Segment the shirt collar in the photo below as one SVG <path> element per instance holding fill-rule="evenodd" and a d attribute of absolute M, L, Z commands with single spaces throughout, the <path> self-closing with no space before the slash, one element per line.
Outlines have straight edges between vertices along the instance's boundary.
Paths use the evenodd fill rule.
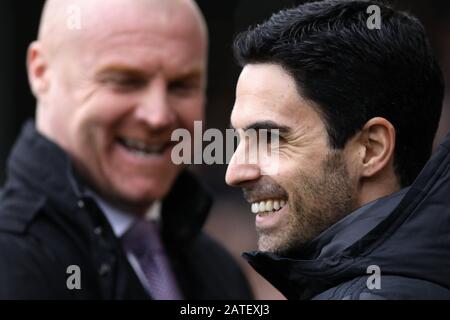
<path fill-rule="evenodd" d="M 121 238 L 129 229 L 136 220 L 138 218 L 132 214 L 118 209 L 114 207 L 92 191 L 88 191 L 87 195 L 93 198 L 96 202 L 105 216 L 112 228 L 116 237 Z M 148 209 L 145 215 L 145 219 L 151 221 L 159 221 L 160 217 L 161 209 L 161 201 L 155 201 Z"/>
<path fill-rule="evenodd" d="M 72 219 L 80 212 L 79 203 L 86 195 L 89 183 L 77 171 L 70 156 L 56 144 L 42 135 L 36 130 L 34 122 L 30 120 L 25 124 L 21 133 L 12 150 L 8 163 L 8 183 L 19 183 L 32 189 L 33 194 L 41 196 L 56 209 L 52 214 L 64 214 Z M 169 245 L 178 246 L 185 245 L 196 237 L 200 233 L 212 204 L 211 194 L 206 186 L 187 170 L 182 170 L 177 178 L 168 194 L 161 200 L 161 216 L 159 220 L 162 236 Z M 84 220 L 79 220 L 79 228 L 85 228 Z"/>

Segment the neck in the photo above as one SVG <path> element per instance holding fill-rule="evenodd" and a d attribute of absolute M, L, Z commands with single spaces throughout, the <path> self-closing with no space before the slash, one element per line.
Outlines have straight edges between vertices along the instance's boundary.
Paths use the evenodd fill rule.
<path fill-rule="evenodd" d="M 154 203 L 155 202 L 138 203 L 134 203 L 126 202 L 121 200 L 116 197 L 106 195 L 103 193 L 99 193 L 96 191 L 94 191 L 95 196 L 100 198 L 111 206 L 122 212 L 126 213 L 139 218 L 144 218 Z"/>
<path fill-rule="evenodd" d="M 359 189 L 359 195 L 358 203 L 359 207 L 363 206 L 368 203 L 378 199 L 389 195 L 399 191 L 401 188 L 399 184 L 397 176 L 393 173 L 382 172 L 382 174 L 376 177 L 372 177 L 361 181 Z"/>

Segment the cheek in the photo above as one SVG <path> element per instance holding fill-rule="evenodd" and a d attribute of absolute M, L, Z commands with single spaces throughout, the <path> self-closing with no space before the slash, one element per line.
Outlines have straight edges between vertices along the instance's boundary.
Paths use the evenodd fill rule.
<path fill-rule="evenodd" d="M 85 122 L 95 124 L 108 126 L 109 125 L 120 122 L 128 114 L 132 112 L 136 103 L 132 97 L 124 97 L 119 95 L 109 94 L 102 94 L 91 100 L 85 107 Z"/>
<path fill-rule="evenodd" d="M 274 178 L 285 190 L 293 202 L 308 189 L 310 188 L 310 182 L 319 179 L 323 174 L 321 163 L 322 163 L 322 158 L 318 156 L 309 158 L 299 155 L 292 157 L 280 157 L 279 170 L 279 174 Z"/>
<path fill-rule="evenodd" d="M 352 153 L 347 150 L 344 150 L 343 157 L 344 155 L 344 162 L 346 166 L 347 171 L 352 181 L 356 184 L 361 176 L 362 176 L 363 161 L 361 159 L 361 153 L 356 152 Z"/>
<path fill-rule="evenodd" d="M 305 173 L 313 171 L 314 162 L 306 158 L 301 156 L 289 157 L 280 155 L 279 160 L 279 175 L 283 177 L 287 181 L 293 181 L 296 177 Z"/>
<path fill-rule="evenodd" d="M 322 166 L 324 161 L 331 150 L 329 148 L 325 139 L 321 136 L 318 136 L 306 145 L 292 145 L 281 146 L 279 155 L 281 167 L 286 172 L 293 176 L 303 175 L 315 177 L 322 174 Z"/>
<path fill-rule="evenodd" d="M 192 132 L 194 128 L 194 121 L 204 121 L 205 116 L 204 105 L 204 99 L 203 95 L 190 98 L 173 100 L 171 104 L 177 113 L 180 124 L 180 126 L 187 129 Z"/>
<path fill-rule="evenodd" d="M 90 131 L 92 132 L 101 131 L 105 134 L 113 127 L 117 125 L 131 113 L 134 107 L 134 102 L 132 97 L 122 97 L 114 94 L 102 93 L 93 97 L 86 103 L 79 107 L 75 120 L 77 123 L 78 130 L 83 131 Z"/>
<path fill-rule="evenodd" d="M 82 158 L 82 162 L 89 163 L 94 162 L 111 148 L 115 137 L 115 128 L 126 116 L 132 109 L 132 104 L 128 103 L 125 99 L 118 99 L 110 95 L 100 95 L 87 103 L 78 107 L 72 117 L 70 129 L 71 135 L 72 145 L 77 155 Z"/>

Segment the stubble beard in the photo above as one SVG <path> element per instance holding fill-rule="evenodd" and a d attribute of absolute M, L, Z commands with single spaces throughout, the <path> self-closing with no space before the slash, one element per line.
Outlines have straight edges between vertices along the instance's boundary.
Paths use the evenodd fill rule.
<path fill-rule="evenodd" d="M 319 176 L 308 175 L 300 171 L 291 179 L 292 185 L 288 201 L 290 211 L 286 217 L 287 221 L 283 227 L 276 230 L 261 230 L 257 229 L 259 250 L 284 255 L 302 246 L 315 238 L 322 232 L 350 213 L 357 208 L 357 194 L 356 183 L 352 180 L 347 168 L 341 151 L 331 151 L 322 163 L 322 170 Z"/>

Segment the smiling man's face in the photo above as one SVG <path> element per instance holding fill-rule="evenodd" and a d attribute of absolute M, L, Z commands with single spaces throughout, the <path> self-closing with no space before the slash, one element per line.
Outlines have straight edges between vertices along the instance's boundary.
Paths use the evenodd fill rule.
<path fill-rule="evenodd" d="M 237 85 L 236 100 L 231 117 L 231 125 L 237 129 L 253 128 L 266 129 L 280 129 L 279 148 L 275 152 L 279 162 L 278 173 L 270 176 L 260 174 L 265 171 L 260 164 L 244 164 L 231 161 L 227 171 L 226 180 L 229 185 L 242 188 L 246 199 L 251 206 L 251 211 L 256 212 L 256 224 L 259 250 L 272 252 L 283 253 L 314 238 L 322 231 L 355 209 L 357 205 L 357 178 L 348 170 L 349 164 L 344 150 L 339 151 L 330 148 L 325 124 L 311 102 L 304 99 L 299 95 L 294 79 L 279 65 L 271 64 L 248 64 L 243 70 Z M 238 157 L 247 148 L 239 145 L 234 156 Z M 241 139 L 241 144 L 246 143 L 245 139 Z"/>
<path fill-rule="evenodd" d="M 110 0 L 103 2 L 80 1 L 83 26 L 81 31 L 64 31 L 71 40 L 61 42 L 58 48 L 51 48 L 53 39 L 44 33 L 40 45 L 31 49 L 30 70 L 32 77 L 41 77 L 34 82 L 42 83 L 47 80 L 48 88 L 38 94 L 39 104 L 37 122 L 40 131 L 54 140 L 71 155 L 78 169 L 98 192 L 117 204 L 131 210 L 144 210 L 154 200 L 165 197 L 181 168 L 171 161 L 171 133 L 178 128 L 185 128 L 192 132 L 194 121 L 203 119 L 206 79 L 207 51 L 206 31 L 200 16 L 189 1 L 177 0 L 166 1 L 144 0 L 131 3 L 121 0 Z"/>

